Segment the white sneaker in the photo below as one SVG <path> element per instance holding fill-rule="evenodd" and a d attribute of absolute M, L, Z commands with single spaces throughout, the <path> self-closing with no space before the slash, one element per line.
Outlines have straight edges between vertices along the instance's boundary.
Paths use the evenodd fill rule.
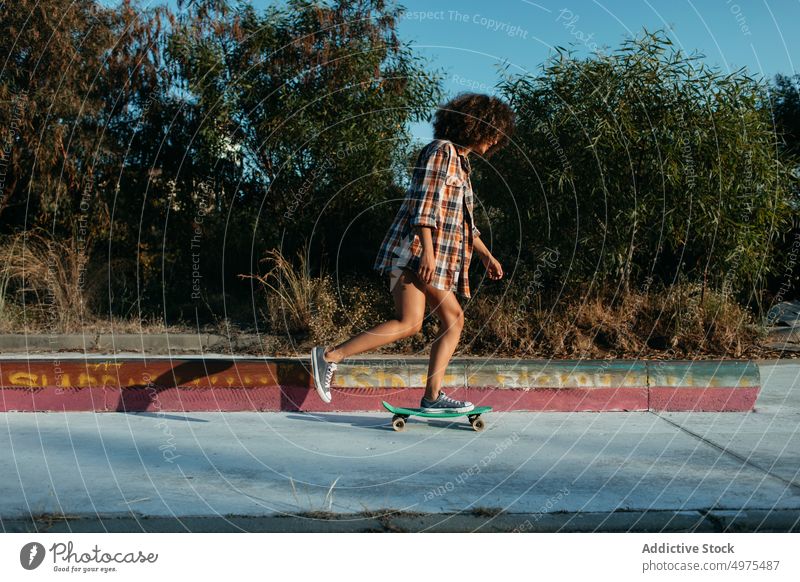
<path fill-rule="evenodd" d="M 330 403 L 332 399 L 330 387 L 337 367 L 336 362 L 327 362 L 324 358 L 325 347 L 320 346 L 312 348 L 311 354 L 312 374 L 317 393 L 324 402 Z"/>

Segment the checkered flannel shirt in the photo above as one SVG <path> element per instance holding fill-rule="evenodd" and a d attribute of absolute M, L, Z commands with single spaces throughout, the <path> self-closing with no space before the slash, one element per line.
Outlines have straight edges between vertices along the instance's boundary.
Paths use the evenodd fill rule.
<path fill-rule="evenodd" d="M 435 139 L 423 148 L 417 159 L 409 189 L 383 241 L 373 266 L 381 274 L 396 268 L 407 267 L 418 273 L 423 247 L 422 242 L 414 227 L 421 226 L 431 227 L 432 240 L 435 259 L 435 267 L 431 285 L 442 290 L 451 290 L 469 298 L 470 294 L 468 272 L 473 246 L 473 238 L 481 234 L 473 222 L 473 194 L 470 179 L 470 165 L 466 155 L 460 154 L 453 143 L 447 140 Z"/>

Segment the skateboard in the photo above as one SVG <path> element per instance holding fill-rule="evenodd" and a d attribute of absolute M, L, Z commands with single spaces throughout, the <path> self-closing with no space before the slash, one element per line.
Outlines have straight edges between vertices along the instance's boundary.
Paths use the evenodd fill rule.
<path fill-rule="evenodd" d="M 426 413 L 417 408 L 407 408 L 395 407 L 384 401 L 382 401 L 383 406 L 394 415 L 392 419 L 392 426 L 395 431 L 401 431 L 405 429 L 406 425 L 406 420 L 411 416 L 418 416 L 430 418 L 452 418 L 466 415 L 474 431 L 483 431 L 485 427 L 484 419 L 480 418 L 483 413 L 491 411 L 492 407 L 486 406 L 476 407 L 467 412 Z"/>

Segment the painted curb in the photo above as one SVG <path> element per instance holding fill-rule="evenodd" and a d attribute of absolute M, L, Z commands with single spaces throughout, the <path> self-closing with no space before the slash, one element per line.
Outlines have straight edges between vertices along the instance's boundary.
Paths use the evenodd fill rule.
<path fill-rule="evenodd" d="M 160 357 L 156 356 L 54 355 L 0 359 L 0 411 L 329 411 L 383 411 L 381 400 L 400 406 L 416 406 L 424 391 L 427 368 L 427 358 L 397 358 L 351 359 L 339 366 L 333 384 L 333 402 L 327 405 L 318 398 L 311 382 L 309 361 L 297 358 L 265 358 L 218 356 Z M 758 366 L 752 361 L 717 360 L 711 361 L 576 360 L 454 359 L 448 368 L 442 387 L 453 397 L 492 407 L 498 411 L 752 411 L 761 387 Z"/>

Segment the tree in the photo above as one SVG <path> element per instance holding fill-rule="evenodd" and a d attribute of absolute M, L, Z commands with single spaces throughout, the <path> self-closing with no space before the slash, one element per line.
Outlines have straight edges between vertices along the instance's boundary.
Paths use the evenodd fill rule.
<path fill-rule="evenodd" d="M 77 0 L 66 5 L 56 0 L 19 0 L 0 4 L 0 54 L 5 55 L 0 82 L 0 127 L 11 128 L 0 154 L 5 171 L 0 202 L 0 211 L 5 231 L 36 225 L 46 226 L 57 236 L 75 236 L 76 225 L 86 224 L 87 235 L 101 235 L 109 227 L 109 201 L 113 191 L 114 178 L 125 144 L 115 140 L 111 126 L 130 122 L 131 107 L 141 95 L 149 93 L 159 82 L 159 62 L 155 36 L 159 34 L 164 9 L 142 10 L 126 0 L 116 9 L 100 7 L 94 0 Z"/>
<path fill-rule="evenodd" d="M 581 60 L 562 48 L 544 64 L 540 75 L 504 79 L 500 86 L 520 117 L 515 145 L 498 154 L 493 170 L 482 167 L 477 197 L 503 214 L 499 241 L 513 257 L 512 245 L 518 241 L 523 264 L 533 269 L 537 249 L 546 246 L 558 249 L 562 267 L 547 274 L 569 283 L 590 281 L 602 288 L 615 283 L 622 289 L 657 278 L 667 285 L 683 277 L 736 294 L 744 301 L 762 288 L 767 274 L 776 268 L 775 238 L 788 230 L 792 213 L 792 161 L 778 152 L 765 84 L 748 76 L 744 69 L 725 76 L 701 63 L 702 56 L 684 56 L 662 32 L 645 32 L 639 37 L 625 42 L 617 51 Z M 480 196 L 481 189 L 494 195 Z"/>
<path fill-rule="evenodd" d="M 291 0 L 283 7 L 272 6 L 262 13 L 243 3 L 233 10 L 226 2 L 196 2 L 170 39 L 169 52 L 184 80 L 183 90 L 195 98 L 202 123 L 200 131 L 216 140 L 218 149 L 232 148 L 242 153 L 242 180 L 254 186 L 223 202 L 237 228 L 230 231 L 237 254 L 252 247 L 279 247 L 290 257 L 309 238 L 315 257 L 325 253 L 358 258 L 356 263 L 363 263 L 364 237 L 351 237 L 338 247 L 349 225 L 366 211 L 386 200 L 405 161 L 403 154 L 408 145 L 406 122 L 422 118 L 439 97 L 439 80 L 421 67 L 409 48 L 398 40 L 395 28 L 400 11 L 379 0 L 338 0 L 330 6 L 305 0 Z M 376 237 L 371 228 L 358 234 Z"/>
<path fill-rule="evenodd" d="M 772 94 L 775 119 L 776 125 L 780 134 L 783 147 L 793 154 L 800 155 L 800 73 L 791 77 L 779 74 L 775 76 Z"/>

